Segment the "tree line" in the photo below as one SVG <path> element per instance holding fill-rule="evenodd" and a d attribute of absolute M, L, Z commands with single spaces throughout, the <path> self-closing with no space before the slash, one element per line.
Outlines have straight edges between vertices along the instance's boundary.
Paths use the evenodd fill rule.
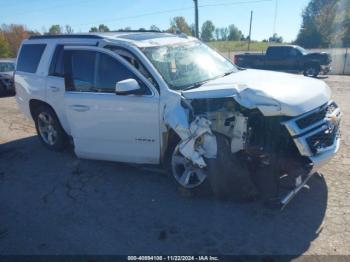
<path fill-rule="evenodd" d="M 350 47 L 350 0 L 311 0 L 303 12 L 302 17 L 302 25 L 296 40 L 295 43 L 307 48 L 317 48 L 322 47 L 326 48 L 331 47 Z"/>
<path fill-rule="evenodd" d="M 0 26 L 0 57 L 15 57 L 22 41 L 27 38 L 34 35 L 41 35 L 41 33 L 37 31 L 28 30 L 26 26 L 13 24 L 9 25 L 4 24 Z M 233 23 L 227 27 L 216 27 L 212 21 L 208 20 L 202 24 L 200 32 L 200 39 L 206 42 L 215 41 L 245 41 L 249 39 L 249 37 L 245 37 L 241 30 L 239 30 Z M 137 29 L 140 31 L 145 31 L 149 30 L 163 32 L 182 34 L 181 33 L 191 36 L 195 36 L 195 25 L 193 24 L 189 25 L 184 17 L 178 16 L 171 19 L 169 27 L 165 30 L 162 30 L 155 25 L 150 26 L 150 29 L 142 28 Z M 69 25 L 62 26 L 58 24 L 51 25 L 47 31 L 44 29 L 42 34 L 45 35 L 74 34 L 73 28 Z M 91 27 L 89 32 L 99 32 L 122 31 L 132 30 L 131 27 L 120 28 L 112 31 L 106 24 L 99 24 L 101 25 Z M 265 41 L 271 41 L 282 42 L 282 38 L 276 35 Z"/>
<path fill-rule="evenodd" d="M 311 0 L 303 11 L 302 16 L 302 24 L 297 37 L 293 43 L 300 45 L 306 48 L 350 47 L 350 0 Z M 16 57 L 21 41 L 33 35 L 48 34 L 52 35 L 59 34 L 71 34 L 75 32 L 70 25 L 53 25 L 42 33 L 28 29 L 23 25 L 12 24 L 8 25 L 4 24 L 0 26 L 0 57 Z M 212 21 L 208 20 L 201 25 L 200 32 L 200 37 L 204 42 L 217 41 L 244 41 L 249 40 L 249 36 L 245 36 L 239 28 L 233 24 L 226 27 L 216 27 Z M 176 33 L 182 33 L 193 36 L 195 35 L 195 25 L 187 22 L 185 18 L 181 16 L 171 18 L 169 28 L 161 31 L 156 25 L 152 25 L 148 30 Z M 91 27 L 89 32 L 107 32 L 111 31 L 109 27 L 103 23 L 99 25 Z M 274 35 L 262 41 L 265 42 L 273 42 L 282 43 L 284 38 L 275 34 Z M 131 30 L 130 26 L 124 28 L 120 28 L 114 31 L 124 31 Z M 146 28 L 139 28 L 140 31 L 146 31 Z"/>

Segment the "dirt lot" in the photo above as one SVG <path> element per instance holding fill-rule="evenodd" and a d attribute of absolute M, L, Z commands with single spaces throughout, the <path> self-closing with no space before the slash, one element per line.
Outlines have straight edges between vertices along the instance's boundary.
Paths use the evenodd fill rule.
<path fill-rule="evenodd" d="M 332 76 L 324 80 L 331 86 L 335 100 L 341 105 L 344 115 L 342 125 L 343 140 L 341 150 L 334 160 L 323 169 L 325 180 L 314 177 L 310 182 L 311 190 L 302 191 L 284 212 L 266 209 L 259 203 L 241 204 L 206 198 L 190 199 L 179 195 L 172 181 L 161 173 L 114 163 L 82 160 L 78 160 L 71 150 L 61 153 L 50 152 L 43 147 L 36 136 L 32 122 L 26 119 L 18 112 L 14 97 L 0 98 L 0 254 L 189 254 L 193 253 L 228 254 L 288 254 L 298 256 L 302 254 L 350 254 L 350 77 Z"/>

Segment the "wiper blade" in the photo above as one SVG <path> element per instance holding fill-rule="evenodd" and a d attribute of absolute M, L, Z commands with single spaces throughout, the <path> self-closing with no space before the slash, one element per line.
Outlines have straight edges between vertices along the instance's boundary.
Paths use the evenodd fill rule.
<path fill-rule="evenodd" d="M 185 91 L 197 88 L 201 86 L 207 82 L 209 81 L 202 81 L 204 82 L 199 82 L 189 86 L 190 87 L 188 87 L 182 90 Z"/>
<path fill-rule="evenodd" d="M 195 83 L 184 89 L 182 90 L 184 91 L 194 89 L 199 87 L 208 82 L 219 78 L 224 77 L 236 72 L 235 70 L 228 72 L 223 75 L 220 75 L 211 79 L 209 79 L 205 81 Z"/>
<path fill-rule="evenodd" d="M 222 77 L 227 76 L 234 73 L 235 72 L 237 72 L 233 70 L 233 71 L 228 72 L 223 75 L 224 76 Z"/>

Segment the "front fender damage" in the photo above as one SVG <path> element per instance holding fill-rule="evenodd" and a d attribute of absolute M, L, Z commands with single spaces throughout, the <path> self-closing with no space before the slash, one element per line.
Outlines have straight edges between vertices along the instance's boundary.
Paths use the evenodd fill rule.
<path fill-rule="evenodd" d="M 205 168 L 208 174 L 208 178 L 213 192 L 217 197 L 224 198 L 245 199 L 255 197 L 257 191 L 250 177 L 248 170 L 233 154 L 237 152 L 236 147 L 242 150 L 243 146 L 242 139 L 237 136 L 242 135 L 243 131 L 246 126 L 246 118 L 240 119 L 242 123 L 233 128 L 233 136 L 231 143 L 221 134 L 214 132 L 211 128 L 212 122 L 203 116 L 197 116 L 190 122 L 190 116 L 192 112 L 192 108 L 184 100 L 180 100 L 175 103 L 168 104 L 164 111 L 164 123 L 175 131 L 181 140 L 179 146 L 180 153 L 188 159 L 195 165 L 201 168 Z M 232 152 L 232 147 L 236 148 Z"/>
<path fill-rule="evenodd" d="M 164 118 L 165 125 L 166 124 L 174 130 L 181 139 L 181 142 L 179 146 L 180 153 L 188 159 L 192 161 L 192 163 L 202 168 L 206 167 L 207 165 L 203 157 L 208 158 L 215 158 L 217 153 L 217 144 L 215 135 L 212 132 L 210 128 L 211 122 L 203 117 L 196 117 L 195 120 L 189 123 L 189 112 L 181 104 L 181 100 L 171 106 L 167 106 L 165 109 Z"/>

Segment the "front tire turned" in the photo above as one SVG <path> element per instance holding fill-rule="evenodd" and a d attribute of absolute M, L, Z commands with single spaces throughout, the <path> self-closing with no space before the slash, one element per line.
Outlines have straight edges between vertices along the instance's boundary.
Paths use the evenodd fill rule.
<path fill-rule="evenodd" d="M 181 142 L 179 138 L 172 140 L 166 153 L 165 166 L 167 172 L 172 178 L 174 180 L 178 190 L 182 195 L 187 196 L 204 196 L 211 195 L 212 193 L 208 177 L 208 172 L 207 168 L 200 168 L 191 163 L 191 161 L 185 158 L 179 151 L 179 145 Z"/>
<path fill-rule="evenodd" d="M 68 139 L 67 135 L 63 129 L 57 117 L 55 112 L 50 107 L 46 106 L 41 106 L 34 111 L 34 117 L 35 125 L 38 136 L 40 140 L 44 145 L 47 148 L 53 151 L 62 151 L 66 147 Z"/>
<path fill-rule="evenodd" d="M 303 74 L 305 75 L 303 76 L 313 77 L 317 77 L 319 75 L 320 71 L 320 67 L 317 65 L 307 65 L 305 69 Z"/>

